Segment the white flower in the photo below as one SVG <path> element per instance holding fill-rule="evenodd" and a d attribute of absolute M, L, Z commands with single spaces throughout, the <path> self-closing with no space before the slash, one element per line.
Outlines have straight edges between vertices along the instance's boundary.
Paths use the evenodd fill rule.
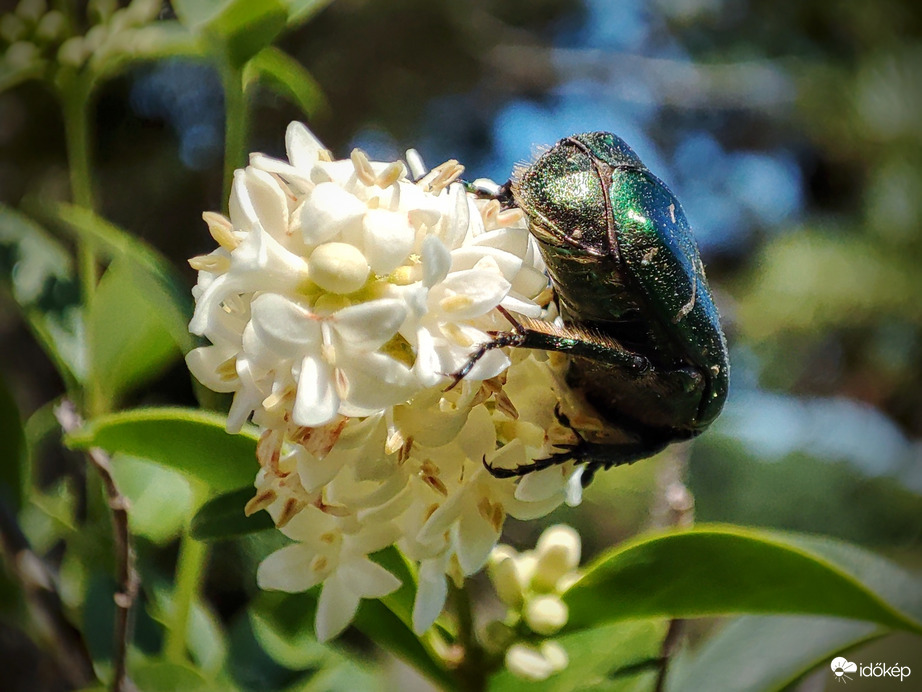
<path fill-rule="evenodd" d="M 247 168 L 235 173 L 228 218 L 210 212 L 203 215 L 219 248 L 190 262 L 199 272 L 190 330 L 211 342 L 187 354 L 189 370 L 210 389 L 234 394 L 226 428 L 237 432 L 249 417 L 264 430 L 256 451 L 260 468 L 246 513 L 267 510 L 280 530 L 294 542 L 264 559 L 256 574 L 261 588 L 300 591 L 322 585 L 315 626 L 321 640 L 335 636 L 350 623 L 362 598 L 381 598 L 398 588 L 400 581 L 368 556 L 393 545 L 419 567 L 412 626 L 420 635 L 434 623 L 444 608 L 450 578 L 458 582 L 481 569 L 499 540 L 507 515 L 525 519 L 543 516 L 573 496 L 573 464 L 556 466 L 520 479 L 495 479 L 484 466 L 524 467 L 574 441 L 553 413 L 562 396 L 553 360 L 499 349 L 487 350 L 457 387 L 445 392 L 450 376 L 464 368 L 479 345 L 511 327 L 505 313 L 545 318 L 547 280 L 538 250 L 519 210 L 502 210 L 497 201 L 477 199 L 455 181 L 462 169 L 452 160 L 426 173 L 417 154 L 407 156 L 417 180 L 410 180 L 402 162 L 373 162 L 357 149 L 348 160 L 336 161 L 303 125 L 293 123 L 286 134 L 288 162 L 254 153 Z"/>

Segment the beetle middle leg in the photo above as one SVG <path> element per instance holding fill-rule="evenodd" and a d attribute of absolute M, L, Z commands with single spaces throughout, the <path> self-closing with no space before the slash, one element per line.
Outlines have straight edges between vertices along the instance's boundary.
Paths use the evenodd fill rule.
<path fill-rule="evenodd" d="M 512 330 L 508 332 L 490 332 L 491 340 L 480 345 L 461 369 L 450 375 L 453 381 L 446 391 L 455 387 L 471 370 L 476 363 L 490 350 L 507 346 L 559 352 L 604 363 L 640 376 L 651 367 L 647 359 L 625 349 L 616 341 L 592 329 L 574 325 L 558 326 L 542 321 L 524 317 L 519 321 L 503 308 L 497 308 L 512 325 Z"/>

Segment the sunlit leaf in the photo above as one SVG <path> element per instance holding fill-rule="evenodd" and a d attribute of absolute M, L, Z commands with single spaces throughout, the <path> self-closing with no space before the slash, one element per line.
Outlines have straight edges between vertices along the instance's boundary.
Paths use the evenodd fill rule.
<path fill-rule="evenodd" d="M 288 7 L 289 15 L 289 26 L 300 24 L 306 22 L 323 9 L 331 4 L 332 0 L 283 0 L 284 4 Z"/>
<path fill-rule="evenodd" d="M 192 313 L 192 297 L 182 279 L 168 260 L 159 252 L 133 235 L 86 209 L 73 205 L 58 203 L 49 207 L 53 216 L 62 226 L 64 230 L 93 243 L 102 257 L 115 261 L 120 259 L 129 261 L 145 271 L 144 288 L 148 302 L 160 313 L 163 324 L 174 341 L 184 353 L 192 349 L 195 344 L 187 329 L 188 321 Z"/>
<path fill-rule="evenodd" d="M 255 453 L 258 436 L 251 428 L 235 435 L 228 434 L 224 427 L 225 420 L 222 416 L 193 409 L 173 408 L 149 408 L 132 410 L 104 416 L 91 420 L 82 429 L 67 437 L 67 441 L 72 447 L 81 449 L 97 446 L 111 452 L 119 452 L 146 459 L 181 472 L 186 477 L 202 481 L 214 492 L 232 490 L 252 482 L 258 469 Z"/>
<path fill-rule="evenodd" d="M 87 320 L 87 334 L 90 356 L 90 375 L 94 386 L 104 392 L 110 402 L 118 399 L 119 395 L 152 379 L 183 354 L 171 333 L 170 311 L 163 312 L 159 309 L 163 296 L 156 281 L 143 267 L 127 259 L 119 258 L 112 262 L 100 281 L 93 296 Z"/>
<path fill-rule="evenodd" d="M 67 383 L 73 384 L 84 379 L 86 369 L 79 287 L 75 277 L 72 258 L 68 250 L 42 227 L 25 215 L 4 205 L 0 205 L 0 273 L 33 333 Z"/>
<path fill-rule="evenodd" d="M 194 538 L 205 541 L 226 540 L 255 532 L 273 528 L 274 524 L 269 514 L 264 511 L 259 511 L 249 516 L 244 515 L 244 508 L 248 501 L 253 498 L 255 492 L 252 482 L 243 487 L 216 497 L 203 505 L 193 518 L 190 529 Z"/>
<path fill-rule="evenodd" d="M 130 508 L 128 515 L 131 532 L 159 544 L 163 544 L 178 536 L 188 521 L 194 504 L 193 492 L 187 480 L 179 473 L 146 460 L 118 454 L 113 457 L 112 464 L 113 475 L 122 494 L 129 500 Z"/>
<path fill-rule="evenodd" d="M 919 581 L 885 560 L 855 547 L 824 538 L 751 530 L 738 527 L 707 525 L 692 530 L 646 536 L 613 550 L 587 569 L 585 576 L 563 596 L 570 608 L 570 629 L 589 628 L 605 621 L 657 617 L 696 617 L 721 614 L 764 613 L 825 615 L 874 622 L 893 628 L 922 632 L 922 588 Z"/>
<path fill-rule="evenodd" d="M 233 66 L 241 67 L 250 59 L 274 41 L 285 28 L 288 20 L 288 10 L 280 0 L 231 0 L 224 4 L 220 11 L 208 21 L 204 30 L 212 37 L 220 42 L 227 58 Z"/>
<path fill-rule="evenodd" d="M 743 616 L 728 624 L 690 656 L 678 662 L 667 678 L 667 691 L 674 692 L 697 689 L 718 689 L 724 692 L 780 692 L 819 665 L 826 665 L 838 654 L 884 634 L 886 630 L 869 623 L 827 618 L 780 616 Z"/>
<path fill-rule="evenodd" d="M 293 103 L 308 117 L 315 117 L 329 108 L 320 86 L 308 71 L 298 61 L 277 48 L 270 46 L 259 52 L 247 65 L 244 76 L 244 80 L 248 87 L 251 82 L 258 81 Z"/>

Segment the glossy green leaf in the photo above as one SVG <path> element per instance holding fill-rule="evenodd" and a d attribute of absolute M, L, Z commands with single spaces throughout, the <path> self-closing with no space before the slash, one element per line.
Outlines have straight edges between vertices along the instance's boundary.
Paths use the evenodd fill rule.
<path fill-rule="evenodd" d="M 159 314 L 163 326 L 184 354 L 195 346 L 195 341 L 189 333 L 187 325 L 192 313 L 192 301 L 191 294 L 182 279 L 168 260 L 156 250 L 124 230 L 86 209 L 73 205 L 58 203 L 48 207 L 53 217 L 68 233 L 93 243 L 102 256 L 113 261 L 122 260 L 135 265 L 139 273 L 137 279 L 150 307 Z"/>
<path fill-rule="evenodd" d="M 164 661 L 144 662 L 134 667 L 129 671 L 133 681 L 139 689 L 145 692 L 175 692 L 179 690 L 191 692 L 199 692 L 212 689 L 205 678 L 192 665 L 183 665 Z"/>
<path fill-rule="evenodd" d="M 880 636 L 887 631 L 870 623 L 828 618 L 793 616 L 745 616 L 732 621 L 706 642 L 692 655 L 678 661 L 667 677 L 667 691 L 672 692 L 700 689 L 718 689 L 724 692 L 781 692 L 819 665 L 827 665 L 836 655 Z"/>
<path fill-rule="evenodd" d="M 24 492 L 24 482 L 27 477 L 27 444 L 17 404 L 2 377 L 0 379 L 0 450 L 0 498 L 16 513 L 21 508 Z"/>
<path fill-rule="evenodd" d="M 306 116 L 313 118 L 328 110 L 329 107 L 320 86 L 303 65 L 286 53 L 275 47 L 270 46 L 259 52 L 247 65 L 244 75 L 244 81 L 247 87 L 253 82 L 262 83 L 300 108 Z"/>
<path fill-rule="evenodd" d="M 75 277 L 72 257 L 66 248 L 41 226 L 25 215 L 4 205 L 0 205 L 0 273 L 33 333 L 66 382 L 72 385 L 85 379 L 85 351 L 83 339 L 83 323 L 80 302 L 80 291 Z"/>
<path fill-rule="evenodd" d="M 120 395 L 154 378 L 182 354 L 170 331 L 169 312 L 160 311 L 157 281 L 137 263 L 120 257 L 112 262 L 100 281 L 91 303 L 87 321 L 87 334 L 90 356 L 90 377 L 109 402 L 116 401 Z"/>
<path fill-rule="evenodd" d="M 332 0 L 283 0 L 284 4 L 288 7 L 289 15 L 289 26 L 297 25 L 305 22 L 309 20 L 327 6 L 331 4 Z"/>
<path fill-rule="evenodd" d="M 660 619 L 643 621 L 614 623 L 553 638 L 566 650 L 569 662 L 566 668 L 543 681 L 525 681 L 504 669 L 490 679 L 489 689 L 493 692 L 511 692 L 523 689 L 525 685 L 535 692 L 567 692 L 573 690 L 588 690 L 612 692 L 651 692 L 658 672 L 656 662 L 668 624 Z"/>
<path fill-rule="evenodd" d="M 239 68 L 254 56 L 274 41 L 285 28 L 288 20 L 288 8 L 279 0 L 229 0 L 214 17 L 209 20 L 204 30 L 213 38 L 220 42 L 231 65 Z"/>
<path fill-rule="evenodd" d="M 259 617 L 258 625 L 254 623 L 254 633 L 265 635 L 265 628 L 270 628 L 273 632 L 272 638 L 261 637 L 270 655 L 279 656 L 279 662 L 292 661 L 292 647 L 312 641 L 319 588 L 304 593 L 288 594 L 276 592 L 268 592 L 261 594 L 253 610 Z M 381 647 L 411 665 L 424 675 L 443 687 L 450 687 L 451 679 L 447 672 L 413 633 L 408 626 L 379 600 L 363 600 L 352 624 Z M 310 661 L 320 658 L 319 650 L 312 649 Z M 274 638 L 282 641 L 272 644 Z"/>
<path fill-rule="evenodd" d="M 255 491 L 252 482 L 245 486 L 211 499 L 201 507 L 193 518 L 190 529 L 193 537 L 199 540 L 207 541 L 226 540 L 255 532 L 273 528 L 274 524 L 268 513 L 261 510 L 248 517 L 244 513 L 244 508 L 249 500 L 253 498 Z"/>
<path fill-rule="evenodd" d="M 119 452 L 146 459 L 181 472 L 186 477 L 202 481 L 215 492 L 232 490 L 252 482 L 258 469 L 255 453 L 258 436 L 254 430 L 248 428 L 236 435 L 227 434 L 224 427 L 225 421 L 223 416 L 194 409 L 172 408 L 150 408 L 133 410 L 99 417 L 88 422 L 84 427 L 67 438 L 67 444 L 80 449 L 97 446 L 111 452 Z"/>
<path fill-rule="evenodd" d="M 185 477 L 178 472 L 139 458 L 117 454 L 112 459 L 113 476 L 121 492 L 130 502 L 129 523 L 132 534 L 140 535 L 157 544 L 165 544 L 178 536 L 186 525 L 193 508 L 195 500 L 192 489 Z"/>
<path fill-rule="evenodd" d="M 713 525 L 686 531 L 646 536 L 623 545 L 594 563 L 564 597 L 570 608 L 570 629 L 588 628 L 607 621 L 655 617 L 688 618 L 723 614 L 762 613 L 823 615 L 875 622 L 893 628 L 922 632 L 922 587 L 919 580 L 871 553 L 828 539 Z"/>

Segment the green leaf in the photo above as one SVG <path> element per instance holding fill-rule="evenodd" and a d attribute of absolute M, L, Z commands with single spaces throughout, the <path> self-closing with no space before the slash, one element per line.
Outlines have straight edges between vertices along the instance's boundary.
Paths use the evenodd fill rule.
<path fill-rule="evenodd" d="M 148 304 L 160 314 L 163 325 L 184 354 L 196 345 L 187 327 L 192 311 L 192 300 L 190 292 L 182 279 L 167 259 L 155 249 L 124 230 L 86 209 L 59 202 L 48 207 L 54 219 L 67 231 L 73 235 L 93 242 L 102 255 L 113 261 L 127 260 L 145 273 L 137 279 L 142 282 Z"/>
<path fill-rule="evenodd" d="M 643 621 L 615 623 L 553 638 L 566 650 L 569 662 L 567 667 L 544 681 L 526 682 L 505 669 L 490 678 L 490 692 L 511 692 L 523 689 L 525 685 L 535 692 L 568 692 L 572 690 L 588 690 L 614 692 L 650 692 L 658 672 L 656 662 L 668 624 L 661 620 L 641 620 Z M 722 689 L 705 687 L 692 689 Z"/>
<path fill-rule="evenodd" d="M 174 692 L 178 690 L 193 692 L 210 689 L 207 680 L 190 665 L 185 665 L 163 661 L 155 661 L 141 664 L 134 667 L 130 671 L 132 679 L 139 689 L 145 692 Z"/>
<path fill-rule="evenodd" d="M 113 476 L 122 494 L 128 499 L 130 504 L 129 523 L 132 533 L 146 538 L 157 544 L 162 545 L 177 537 L 185 526 L 192 511 L 195 498 L 188 482 L 181 474 L 149 461 L 116 453 L 112 461 Z"/>
<path fill-rule="evenodd" d="M 313 640 L 314 623 L 319 588 L 304 593 L 286 594 L 275 592 L 262 593 L 252 611 L 258 614 L 258 622 L 254 620 L 254 630 L 261 638 L 269 653 L 281 663 L 292 662 L 292 648 Z M 444 688 L 452 688 L 452 678 L 432 654 L 400 619 L 379 600 L 362 600 L 353 624 L 378 645 L 409 664 Z M 310 661 L 320 657 L 319 651 L 312 650 Z M 272 637 L 265 637 L 267 627 L 273 631 Z M 309 638 L 304 632 L 312 633 Z"/>
<path fill-rule="evenodd" d="M 69 252 L 41 226 L 25 215 L 4 205 L 0 205 L 0 273 L 33 333 L 66 382 L 72 386 L 85 378 L 85 351 L 79 287 L 75 278 L 73 262 Z"/>
<path fill-rule="evenodd" d="M 288 18 L 288 10 L 281 0 L 232 0 L 224 4 L 220 11 L 206 23 L 204 31 L 222 45 L 226 56 L 232 66 L 239 68 L 254 56 L 273 42 L 286 27 Z"/>
<path fill-rule="evenodd" d="M 306 69 L 296 60 L 278 48 L 270 46 L 261 51 L 249 61 L 244 72 L 244 84 L 248 88 L 252 82 L 259 81 L 300 108 L 305 115 L 312 118 L 328 111 L 329 107 L 320 86 Z"/>
<path fill-rule="evenodd" d="M 3 379 L 0 375 L 0 447 L 3 451 L 0 455 L 0 499 L 7 503 L 9 508 L 18 513 L 21 507 L 25 491 L 24 484 L 28 476 L 28 453 L 25 434 L 16 402 Z"/>
<path fill-rule="evenodd" d="M 898 629 L 922 632 L 922 588 L 919 581 L 888 562 L 868 552 L 828 539 L 713 525 L 686 531 L 647 536 L 626 544 L 598 560 L 564 596 L 570 610 L 569 629 L 588 628 L 607 621 L 655 617 L 689 618 L 712 615 L 752 613 L 807 614 L 831 616 L 874 622 Z"/>
<path fill-rule="evenodd" d="M 244 507 L 254 495 L 254 488 L 252 483 L 214 498 L 201 507 L 191 522 L 191 533 L 194 538 L 205 541 L 227 540 L 251 533 L 273 528 L 274 524 L 267 512 L 259 511 L 248 517 L 244 513 Z"/>
<path fill-rule="evenodd" d="M 837 655 L 860 644 L 881 637 L 887 631 L 870 623 L 824 618 L 793 616 L 745 616 L 732 621 L 707 641 L 691 656 L 678 660 L 667 677 L 667 691 L 672 692 L 699 689 L 718 689 L 724 692 L 781 692 L 819 665 L 826 665 Z"/>
<path fill-rule="evenodd" d="M 332 0 L 283 0 L 284 4 L 288 7 L 289 15 L 288 26 L 293 26 L 301 24 L 309 20 L 327 6 L 331 4 Z"/>
<path fill-rule="evenodd" d="M 111 452 L 118 452 L 146 459 L 179 471 L 186 477 L 201 480 L 214 491 L 228 491 L 252 482 L 258 469 L 255 456 L 258 434 L 250 427 L 235 435 L 228 434 L 224 429 L 225 420 L 223 416 L 194 409 L 172 408 L 150 408 L 127 411 L 95 418 L 65 440 L 72 448 L 84 449 L 96 446 Z"/>
<path fill-rule="evenodd" d="M 120 395 L 154 378 L 182 354 L 171 332 L 170 318 L 172 310 L 160 311 L 163 297 L 156 280 L 138 264 L 127 259 L 119 258 L 112 262 L 100 281 L 91 301 L 87 322 L 87 334 L 90 356 L 89 372 L 94 386 L 99 388 L 110 402 L 117 401 Z"/>

